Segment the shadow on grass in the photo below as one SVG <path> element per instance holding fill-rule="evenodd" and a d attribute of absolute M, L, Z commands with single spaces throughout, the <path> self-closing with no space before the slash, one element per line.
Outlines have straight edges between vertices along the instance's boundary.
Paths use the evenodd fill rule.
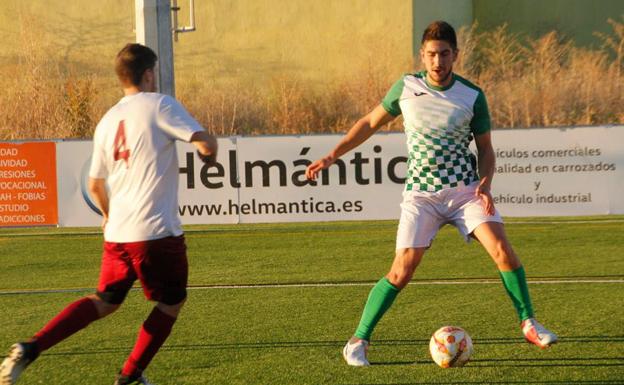
<path fill-rule="evenodd" d="M 334 347 L 338 348 L 343 346 L 345 341 L 295 341 L 291 342 L 269 342 L 247 343 L 225 343 L 203 344 L 173 344 L 165 345 L 159 350 L 164 351 L 198 351 L 221 350 L 261 349 L 271 350 L 276 349 Z M 67 351 L 47 352 L 43 355 L 55 356 L 76 355 L 83 355 L 109 353 L 130 352 L 131 346 L 115 348 L 103 348 L 87 349 L 79 351 Z"/>
<path fill-rule="evenodd" d="M 519 381 L 488 381 L 486 382 L 480 381 L 442 382 L 420 382 L 398 383 L 362 383 L 342 384 L 345 385 L 442 385 L 440 384 L 449 385 L 468 385 L 501 384 L 523 384 L 527 385 L 532 384 L 560 384 L 569 385 L 573 384 L 588 385 L 608 385 L 613 384 L 622 385 L 622 380 L 571 380 L 559 380 Z"/>
<path fill-rule="evenodd" d="M 584 342 L 589 343 L 596 342 L 594 343 L 609 342 L 624 342 L 624 335 L 619 335 L 617 336 L 559 336 L 559 343 L 573 343 Z M 525 340 L 520 337 L 496 337 L 488 338 L 481 337 L 474 341 L 474 343 L 480 345 L 514 344 L 526 344 Z M 413 345 L 428 344 L 430 339 L 405 340 L 396 340 L 389 339 L 385 340 L 377 340 L 373 341 L 373 345 Z"/>
<path fill-rule="evenodd" d="M 552 358 L 543 357 L 537 358 L 483 358 L 471 360 L 463 370 L 476 371 L 484 367 L 492 367 L 499 368 L 503 367 L 526 368 L 530 367 L 571 368 L 597 367 L 621 369 L 624 365 L 624 356 L 609 356 L 608 357 Z M 340 350 L 346 341 L 326 340 L 328 341 L 292 341 L 270 342 L 174 344 L 163 346 L 162 351 L 171 353 L 196 351 L 201 352 L 234 351 L 249 349 L 271 351 L 280 350 L 311 349 L 330 349 L 335 352 L 336 362 L 341 361 Z M 624 384 L 621 380 L 576 380 L 553 380 L 521 381 L 517 380 L 505 381 L 476 381 L 444 382 L 445 385 L 456 385 L 465 384 L 469 385 L 486 384 L 523 384 L 566 385 L 570 384 L 591 385 L 605 384 L 603 385 Z M 44 355 L 61 357 L 66 356 L 100 354 L 128 354 L 132 348 L 128 345 L 124 347 L 110 348 L 98 348 L 68 351 L 55 351 L 43 353 Z M 624 342 L 624 336 L 570 336 L 561 338 L 561 343 L 620 343 Z M 372 363 L 373 367 L 414 366 L 433 366 L 431 360 L 406 360 L 386 362 L 378 361 Z M 373 345 L 386 347 L 399 346 L 426 346 L 429 341 L 424 339 L 416 340 L 375 340 Z M 520 338 L 479 338 L 479 344 L 526 344 Z M 412 382 L 400 383 L 382 382 L 380 383 L 355 383 L 342 385 L 440 385 L 442 382 Z M 194 369 L 200 368 L 205 369 L 215 367 L 206 363 Z"/>
<path fill-rule="evenodd" d="M 161 351 L 199 351 L 222 350 L 261 349 L 269 350 L 282 349 L 334 348 L 341 348 L 346 340 L 333 341 L 287 341 L 239 343 L 209 343 L 187 344 L 168 344 L 162 347 Z M 624 342 L 624 335 L 620 336 L 578 336 L 560 337 L 560 344 L 571 343 L 619 343 Z M 47 355 L 77 355 L 107 353 L 129 352 L 131 346 L 110 348 L 96 348 L 77 351 L 54 351 L 43 353 Z M 416 339 L 410 340 L 392 339 L 374 340 L 372 346 L 427 346 L 430 339 Z M 494 345 L 527 344 L 522 338 L 479 338 L 476 344 L 481 345 Z M 523 362 L 534 362 L 532 359 L 493 358 L 487 359 L 471 360 L 472 365 L 484 364 L 491 362 L 495 365 L 500 365 L 508 362 L 516 364 Z M 565 362 L 576 361 L 619 360 L 623 362 L 616 366 L 624 366 L 624 357 L 607 358 L 575 358 L 541 359 L 539 361 L 561 361 Z M 405 362 L 379 363 L 388 365 L 413 364 L 415 361 Z M 595 364 L 601 366 L 604 364 Z"/>
<path fill-rule="evenodd" d="M 585 357 L 581 358 L 493 358 L 471 359 L 468 364 L 469 367 L 562 367 L 624 367 L 624 357 Z M 413 361 L 372 362 L 371 365 L 376 366 L 427 365 L 431 364 L 431 360 L 419 360 Z"/>
<path fill-rule="evenodd" d="M 624 357 L 619 357 L 593 357 L 571 358 L 566 357 L 554 358 L 493 358 L 471 359 L 469 365 L 471 367 L 624 367 Z M 620 343 L 624 342 L 624 336 L 571 336 L 567 337 L 560 337 L 559 343 Z M 524 340 L 520 338 L 479 338 L 475 344 L 482 345 L 498 345 L 527 344 Z M 428 340 L 385 340 L 375 342 L 375 345 L 384 345 L 405 346 L 429 344 Z M 407 361 L 375 362 L 371 365 L 414 365 L 424 364 L 429 365 L 431 361 Z"/>

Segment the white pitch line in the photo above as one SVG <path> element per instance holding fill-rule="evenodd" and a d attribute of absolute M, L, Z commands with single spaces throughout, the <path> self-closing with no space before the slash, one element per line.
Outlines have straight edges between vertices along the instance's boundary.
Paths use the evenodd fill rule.
<path fill-rule="evenodd" d="M 354 287 L 373 286 L 376 282 L 348 282 L 326 283 L 297 283 L 275 284 L 222 285 L 201 285 L 188 287 L 187 290 L 216 290 L 239 289 L 291 288 L 311 288 L 334 287 Z M 583 284 L 587 283 L 592 284 L 620 284 L 624 283 L 624 279 L 553 279 L 551 280 L 528 280 L 528 284 Z M 448 285 L 477 285 L 500 284 L 500 280 L 496 279 L 484 279 L 482 280 L 456 281 L 418 281 L 409 283 L 409 285 L 427 286 Z M 93 291 L 95 288 L 70 288 L 66 289 L 23 290 L 16 290 L 6 291 L 0 290 L 0 295 L 50 294 L 65 293 L 72 293 L 89 291 Z M 130 290 L 142 290 L 138 287 L 134 287 Z"/>
<path fill-rule="evenodd" d="M 622 219 L 614 219 L 578 220 L 541 221 L 533 221 L 511 220 L 505 223 L 505 225 L 524 224 L 534 225 L 545 224 L 551 225 L 564 224 L 587 224 L 610 223 L 624 223 L 624 218 Z M 37 232 L 29 233 L 2 233 L 0 230 L 0 237 L 17 237 L 40 236 L 98 236 L 102 235 L 102 231 L 90 232 L 72 232 L 50 233 Z M 233 229 L 221 228 L 219 229 L 189 229 L 185 230 L 185 233 L 199 233 L 222 232 L 238 232 L 249 231 L 249 228 L 239 229 Z M 262 230 L 272 230 L 277 229 L 282 230 L 285 228 L 279 227 L 267 227 Z"/>
<path fill-rule="evenodd" d="M 246 289 L 269 288 L 307 288 L 330 287 L 372 286 L 377 282 L 359 282 L 355 283 L 346 282 L 342 283 L 304 283 L 282 284 L 233 285 L 192 286 L 186 289 L 191 290 L 232 289 Z M 494 284 L 499 284 L 501 280 L 495 279 L 487 280 L 455 281 L 422 281 L 410 282 L 409 285 L 431 286 L 440 285 L 471 285 Z M 602 280 L 584 279 L 582 280 L 527 280 L 531 284 L 552 284 L 575 283 L 624 283 L 624 279 L 606 279 Z"/>
<path fill-rule="evenodd" d="M 624 219 L 610 219 L 608 220 L 571 220 L 549 221 L 520 221 L 522 220 L 505 222 L 505 225 L 514 224 L 582 224 L 605 223 L 620 223 L 624 222 Z"/>

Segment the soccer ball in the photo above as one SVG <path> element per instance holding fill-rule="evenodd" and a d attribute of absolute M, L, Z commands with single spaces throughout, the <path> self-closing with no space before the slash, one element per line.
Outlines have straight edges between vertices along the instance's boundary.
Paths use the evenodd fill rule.
<path fill-rule="evenodd" d="M 472 353 L 473 349 L 472 341 L 469 335 L 462 328 L 454 326 L 445 326 L 435 331 L 432 335 L 429 346 L 431 356 L 436 364 L 442 368 L 457 367 L 463 366 L 469 359 Z"/>

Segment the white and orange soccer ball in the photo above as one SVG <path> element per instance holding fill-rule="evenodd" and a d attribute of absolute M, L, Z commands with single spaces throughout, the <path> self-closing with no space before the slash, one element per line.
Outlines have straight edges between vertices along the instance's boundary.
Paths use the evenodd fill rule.
<path fill-rule="evenodd" d="M 471 338 L 464 329 L 454 326 L 444 326 L 434 332 L 431 338 L 429 346 L 431 356 L 436 364 L 443 368 L 456 367 L 460 367 L 466 364 L 470 357 L 473 351 L 473 346 Z"/>

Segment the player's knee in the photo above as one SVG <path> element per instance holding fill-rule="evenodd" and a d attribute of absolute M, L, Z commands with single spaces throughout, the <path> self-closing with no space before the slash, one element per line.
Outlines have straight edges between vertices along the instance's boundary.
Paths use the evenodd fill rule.
<path fill-rule="evenodd" d="M 166 304 L 162 302 L 158 302 L 157 307 L 159 310 L 168 315 L 172 317 L 177 318 L 182 308 L 186 301 L 186 298 L 176 304 L 170 305 Z"/>
<path fill-rule="evenodd" d="M 124 301 L 126 297 L 129 290 L 123 289 L 124 290 L 97 291 L 92 297 L 102 301 L 105 303 L 112 305 L 121 305 Z"/>
<path fill-rule="evenodd" d="M 169 306 L 178 306 L 176 305 L 182 306 L 186 300 L 187 296 L 187 292 L 186 288 L 183 287 L 179 288 L 169 288 L 164 292 L 162 294 L 161 298 L 157 299 L 159 303 L 162 303 Z"/>
<path fill-rule="evenodd" d="M 105 317 L 114 312 L 121 306 L 123 299 L 118 303 L 112 303 L 108 302 L 103 298 L 101 297 L 99 292 L 95 294 L 88 297 L 93 301 L 93 302 L 98 312 L 98 314 L 101 318 Z"/>
<path fill-rule="evenodd" d="M 517 258 L 508 242 L 498 241 L 495 246 L 492 257 L 498 266 L 508 266 L 517 264 Z"/>
<path fill-rule="evenodd" d="M 386 277 L 390 282 L 394 286 L 399 289 L 403 289 L 411 280 L 413 273 L 413 269 L 407 269 L 403 267 L 401 268 L 394 268 L 388 273 Z"/>
<path fill-rule="evenodd" d="M 418 252 L 418 250 L 409 248 L 398 250 L 398 251 L 391 269 L 387 276 L 388 280 L 396 287 L 400 289 L 404 288 L 411 280 L 414 272 L 420 261 L 422 254 Z"/>
<path fill-rule="evenodd" d="M 411 273 L 410 275 L 404 274 L 398 274 L 394 272 L 390 272 L 386 277 L 387 277 L 391 284 L 400 290 L 402 289 L 408 284 L 411 279 Z"/>

